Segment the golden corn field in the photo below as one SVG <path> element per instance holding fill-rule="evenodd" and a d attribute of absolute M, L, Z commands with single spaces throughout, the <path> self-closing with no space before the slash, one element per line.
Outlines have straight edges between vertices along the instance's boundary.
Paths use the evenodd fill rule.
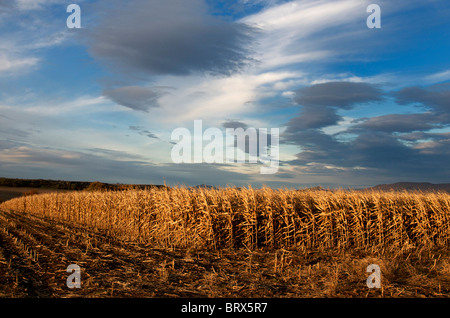
<path fill-rule="evenodd" d="M 355 191 L 295 190 L 254 189 L 249 188 L 197 189 L 174 188 L 140 190 L 52 193 L 17 198 L 3 203 L 0 209 L 35 215 L 78 225 L 120 240 L 137 242 L 165 248 L 186 248 L 215 250 L 225 248 L 244 248 L 252 250 L 260 248 L 293 248 L 298 251 L 323 250 L 359 250 L 385 252 L 406 250 L 414 248 L 446 247 L 450 241 L 450 193 L 440 193 Z"/>
<path fill-rule="evenodd" d="M 5 201 L 0 207 L 0 297 L 283 297 L 450 297 L 450 194 L 433 192 L 406 192 L 356 191 L 310 189 L 306 190 L 234 188 L 211 189 L 203 188 L 158 188 L 35 193 Z M 382 288 L 368 289 L 366 267 L 371 264 L 379 264 L 382 274 Z M 71 263 L 80 266 L 82 273 L 81 288 L 70 289 L 66 286 L 67 268 Z"/>

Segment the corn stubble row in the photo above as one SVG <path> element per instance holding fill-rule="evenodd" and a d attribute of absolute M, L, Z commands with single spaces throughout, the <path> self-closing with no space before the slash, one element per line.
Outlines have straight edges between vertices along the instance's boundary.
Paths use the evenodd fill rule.
<path fill-rule="evenodd" d="M 85 227 L 111 236 L 117 239 L 144 243 L 159 247 L 205 249 L 236 248 L 294 248 L 300 250 L 339 250 L 354 249 L 378 251 L 396 251 L 412 248 L 446 247 L 450 240 L 450 193 L 440 193 L 356 191 L 292 190 L 257 189 L 247 188 L 199 189 L 173 188 L 169 189 L 131 189 L 123 191 L 52 193 L 17 198 L 3 203 L 0 209 L 33 214 Z"/>

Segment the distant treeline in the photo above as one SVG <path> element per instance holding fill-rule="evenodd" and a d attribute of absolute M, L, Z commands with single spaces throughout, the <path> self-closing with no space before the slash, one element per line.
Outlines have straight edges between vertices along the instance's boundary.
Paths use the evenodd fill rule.
<path fill-rule="evenodd" d="M 56 180 L 36 179 L 26 179 L 6 178 L 0 177 L 0 186 L 7 187 L 15 187 L 38 188 L 46 188 L 62 190 L 118 190 L 129 189 L 130 187 L 142 189 L 152 187 L 156 187 L 160 188 L 165 186 L 159 185 L 144 185 L 122 184 L 111 184 L 99 182 L 67 181 Z"/>

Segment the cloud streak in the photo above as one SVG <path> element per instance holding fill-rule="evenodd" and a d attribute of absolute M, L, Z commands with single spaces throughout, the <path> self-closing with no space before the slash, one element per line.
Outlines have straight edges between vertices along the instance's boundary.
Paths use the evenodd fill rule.
<path fill-rule="evenodd" d="M 182 0 L 156 0 L 152 1 L 134 0 L 125 4 L 121 1 L 109 1 L 107 6 L 101 7 L 102 13 L 101 21 L 94 28 L 90 29 L 88 40 L 89 50 L 94 57 L 102 62 L 106 62 L 109 67 L 131 76 L 137 74 L 143 76 L 172 75 L 186 75 L 200 73 L 226 75 L 237 73 L 252 61 L 249 48 L 255 30 L 246 24 L 226 21 L 207 14 L 207 6 L 203 1 L 199 0 L 186 1 Z"/>
<path fill-rule="evenodd" d="M 25 174 L 30 178 L 48 178 L 49 174 L 56 178 L 80 181 L 93 181 L 116 182 L 120 180 L 127 183 L 150 184 L 162 184 L 166 181 L 168 185 L 183 185 L 192 186 L 200 184 L 219 184 L 223 186 L 227 184 L 244 184 L 251 179 L 245 174 L 226 170 L 229 165 L 218 165 L 198 164 L 194 165 L 184 164 L 177 165 L 169 163 L 165 164 L 158 164 L 141 160 L 133 156 L 128 156 L 122 152 L 106 149 L 91 149 L 87 152 L 71 151 L 49 148 L 37 148 L 25 144 L 21 145 L 10 143 L 3 145 L 0 141 L 0 149 L 7 148 L 0 152 L 0 171 L 5 171 L 3 176 L 10 177 Z M 24 165 L 27 166 L 24 172 Z M 77 177 L 73 178 L 75 173 Z"/>
<path fill-rule="evenodd" d="M 159 90 L 152 88 L 148 88 L 136 86 L 125 86 L 120 88 L 112 89 L 108 89 L 103 91 L 103 95 L 107 97 L 116 103 L 134 110 L 140 111 L 147 112 L 152 108 L 159 107 L 158 100 L 164 93 Z"/>
<path fill-rule="evenodd" d="M 146 129 L 142 127 L 132 126 L 130 126 L 129 129 L 135 131 L 139 133 L 139 135 L 145 136 L 152 139 L 160 139 L 155 134 Z"/>
<path fill-rule="evenodd" d="M 15 57 L 5 54 L 0 54 L 0 76 L 9 76 L 15 74 L 26 72 L 38 65 L 39 61 L 39 58 L 33 57 Z"/>

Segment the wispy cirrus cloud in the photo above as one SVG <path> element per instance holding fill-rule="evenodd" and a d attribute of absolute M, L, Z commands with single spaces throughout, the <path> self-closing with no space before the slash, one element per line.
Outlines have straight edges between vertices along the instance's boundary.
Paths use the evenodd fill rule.
<path fill-rule="evenodd" d="M 67 2 L 60 0 L 38 0 L 34 1 L 24 0 L 12 0 L 3 2 L 0 12 L 0 36 L 2 40 L 0 44 L 0 75 L 17 76 L 22 76 L 33 72 L 39 70 L 46 61 L 47 57 L 47 50 L 63 45 L 71 36 L 69 31 L 65 26 L 65 21 L 48 10 L 42 9 L 57 5 L 63 15 L 65 15 L 64 4 Z"/>
<path fill-rule="evenodd" d="M 437 82 L 447 81 L 450 80 L 450 70 L 446 70 L 441 72 L 440 72 L 429 75 L 425 77 L 426 80 L 432 82 L 436 83 Z"/>
<path fill-rule="evenodd" d="M 159 139 L 158 136 L 151 132 L 147 129 L 143 127 L 137 126 L 130 126 L 129 128 L 130 130 L 138 132 L 140 135 L 145 136 L 152 139 Z"/>
<path fill-rule="evenodd" d="M 20 10 L 26 10 L 24 11 L 33 10 L 39 10 L 43 9 L 47 6 L 49 5 L 60 4 L 64 4 L 68 3 L 67 1 L 63 0 L 16 0 L 11 2 L 15 2 L 15 7 Z"/>
<path fill-rule="evenodd" d="M 36 57 L 21 57 L 13 56 L 5 54 L 0 54 L 0 76 L 8 76 L 22 74 L 30 71 L 38 65 L 40 59 Z"/>

